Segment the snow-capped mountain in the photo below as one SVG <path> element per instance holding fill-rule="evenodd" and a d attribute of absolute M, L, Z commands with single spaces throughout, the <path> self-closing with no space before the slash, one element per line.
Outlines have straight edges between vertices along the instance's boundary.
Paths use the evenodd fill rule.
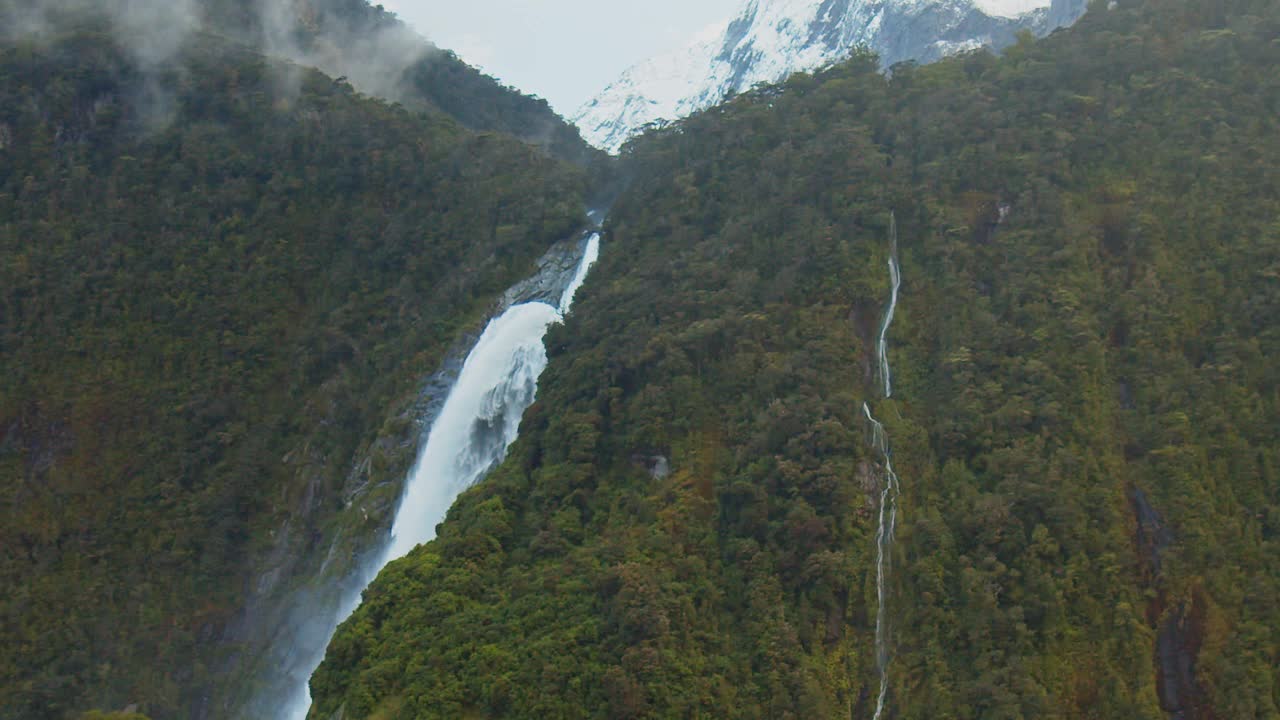
<path fill-rule="evenodd" d="M 877 53 L 885 67 L 907 60 L 929 62 L 951 54 L 981 47 L 1002 48 L 1015 41 L 1017 32 L 1025 28 L 1039 35 L 1072 23 L 1083 14 L 1088 0 L 749 0 L 739 14 L 726 24 L 710 28 L 688 46 L 670 54 L 649 59 L 631 68 L 577 111 L 573 119 L 587 141 L 612 153 L 648 123 L 675 120 L 711 106 L 733 94 L 763 83 L 778 83 L 794 72 L 813 70 L 848 57 L 852 50 L 862 45 Z"/>

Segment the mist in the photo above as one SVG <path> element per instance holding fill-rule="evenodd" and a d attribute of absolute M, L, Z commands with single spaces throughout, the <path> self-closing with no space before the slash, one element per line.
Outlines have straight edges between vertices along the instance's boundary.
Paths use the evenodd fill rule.
<path fill-rule="evenodd" d="M 260 34 L 253 43 L 266 54 L 318 69 L 334 78 L 344 77 L 359 92 L 393 101 L 403 100 L 404 94 L 403 80 L 405 71 L 437 50 L 428 42 L 389 13 L 369 10 L 363 18 L 342 17 L 334 1 L 315 0 L 296 2 L 285 0 L 259 0 L 257 5 Z"/>
<path fill-rule="evenodd" d="M 0 40 L 45 43 L 71 30 L 88 27 L 108 31 L 144 72 L 172 67 L 194 34 L 203 32 L 221 36 L 297 65 L 315 68 L 335 78 L 343 77 L 358 91 L 395 102 L 405 98 L 403 80 L 406 70 L 439 50 L 390 13 L 373 8 L 358 0 L 0 0 Z M 296 70 L 282 69 L 281 90 L 296 89 Z M 153 88 L 144 94 L 156 95 Z"/>
<path fill-rule="evenodd" d="M 144 68 L 156 67 L 172 59 L 182 48 L 201 23 L 194 0 L 38 0 L 31 2 L 16 0 L 0 0 L 0 31 L 6 41 L 28 40 L 39 42 L 50 40 L 59 34 L 93 21 L 105 22 L 122 47 Z"/>

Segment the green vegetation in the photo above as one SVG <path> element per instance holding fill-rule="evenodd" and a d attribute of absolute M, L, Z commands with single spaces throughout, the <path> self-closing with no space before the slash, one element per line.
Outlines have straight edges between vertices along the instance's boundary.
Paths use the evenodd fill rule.
<path fill-rule="evenodd" d="M 333 65 L 358 71 L 369 64 L 380 65 L 373 74 L 391 76 L 386 91 L 387 99 L 404 103 L 408 108 L 446 113 L 471 129 L 504 133 L 541 147 L 556 156 L 581 165 L 603 165 L 605 154 L 586 145 L 575 128 L 559 118 L 545 100 L 520 93 L 466 64 L 450 51 L 435 47 L 404 27 L 391 12 L 362 0 L 295 0 L 288 10 L 296 23 L 284 33 L 273 29 L 301 53 L 338 54 Z M 257 40 L 263 33 L 262 0 L 200 0 L 205 22 L 220 33 Z M 426 52 L 403 68 L 390 61 L 399 59 L 395 45 L 421 44 Z M 365 47 L 371 38 L 382 37 L 390 47 Z"/>
<path fill-rule="evenodd" d="M 979 53 L 881 76 L 871 56 L 753 93 L 632 143 L 622 161 L 633 180 L 612 211 L 603 255 L 567 321 L 547 337 L 552 361 L 507 462 L 455 504 L 436 541 L 387 567 L 337 636 L 313 682 L 316 718 L 870 717 L 874 703 L 876 458 L 860 405 L 869 400 L 891 436 L 904 493 L 892 579 L 891 717 L 940 719 L 1101 718 L 1280 719 L 1280 200 L 1280 6 L 1264 0 L 1152 0 L 1097 6 L 1074 28 L 994 57 Z M 225 632 L 257 582 L 285 547 L 296 564 L 327 549 L 354 465 L 366 458 L 386 476 L 406 460 L 374 439 L 404 436 L 417 383 L 542 251 L 581 222 L 587 174 L 501 133 L 549 137 L 552 154 L 605 173 L 569 130 L 448 55 L 408 69 L 402 107 L 356 94 L 347 83 L 272 61 L 211 34 L 196 33 L 170 64 L 145 67 L 87 22 L 80 31 L 0 47 L 0 517 L 0 716 L 24 718 L 190 717 L 219 711 L 200 702 L 227 672 Z M 905 285 L 890 341 L 896 395 L 879 401 L 873 342 L 886 297 L 889 213 L 898 221 Z M 317 0 L 294 39 L 303 50 L 341 24 L 371 33 L 392 20 L 358 1 Z M 236 36 L 260 30 L 242 0 L 204 2 L 212 29 Z"/>
<path fill-rule="evenodd" d="M 136 0 L 43 0 L 37 3 L 0 5 L 0 40 L 11 40 L 10 34 L 34 27 L 102 32 L 107 26 L 152 62 L 163 64 L 166 50 L 182 44 L 189 33 L 207 33 L 308 67 L 315 66 L 334 77 L 349 80 L 360 92 L 405 105 L 409 110 L 445 114 L 477 132 L 499 132 L 526 141 L 563 160 L 603 170 L 608 156 L 584 143 L 577 130 L 557 116 L 545 100 L 523 94 L 465 63 L 450 51 L 431 44 L 380 5 L 372 5 L 364 0 L 192 0 L 172 6 L 139 4 Z"/>
<path fill-rule="evenodd" d="M 87 708 L 131 705 L 156 718 L 190 717 L 201 690 L 215 672 L 212 653 L 277 532 L 288 522 L 313 543 L 342 502 L 339 490 L 357 456 L 463 330 L 472 329 L 501 291 L 531 270 L 535 258 L 582 223 L 583 173 L 505 136 L 472 133 L 442 115 L 423 116 L 359 95 L 343 82 L 283 65 L 208 35 L 198 35 L 164 68 L 141 68 L 109 37 L 83 32 L 0 46 L 0 566 L 0 715 L 10 718 L 68 718 Z"/>
<path fill-rule="evenodd" d="M 870 718 L 877 690 L 873 657 L 875 466 L 859 404 L 868 398 L 890 432 L 904 489 L 893 580 L 893 718 L 1161 718 L 1178 708 L 1186 718 L 1280 718 L 1280 270 L 1280 75 L 1280 7 L 1258 0 L 1098 4 L 1073 30 L 1011 48 L 1001 59 L 978 53 L 880 76 L 871 57 L 753 93 L 632 144 L 624 157 L 636 179 L 611 214 L 604 253 L 566 325 L 548 337 L 553 359 L 507 463 L 457 502 L 436 541 L 386 568 L 334 641 L 312 684 L 319 718 L 598 717 Z M 876 403 L 872 342 L 888 286 L 884 264 L 890 210 L 899 220 L 905 286 L 892 336 L 895 398 Z M 1190 678 L 1157 678 L 1159 635 L 1169 632 L 1172 651 L 1194 664 Z M 1167 533 L 1153 542 L 1134 509 L 1149 499 Z M 667 477 L 649 473 L 656 455 L 671 459 Z"/>

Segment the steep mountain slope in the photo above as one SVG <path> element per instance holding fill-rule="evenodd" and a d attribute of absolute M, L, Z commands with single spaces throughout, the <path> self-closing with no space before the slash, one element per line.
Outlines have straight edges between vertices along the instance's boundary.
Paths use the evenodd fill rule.
<path fill-rule="evenodd" d="M 983 47 L 998 49 L 1011 44 L 1020 29 L 1041 35 L 1075 21 L 1084 10 L 1085 0 L 1060 0 L 1012 18 L 989 13 L 973 0 L 750 0 L 735 19 L 684 49 L 643 62 L 632 68 L 575 113 L 574 121 L 592 144 L 613 152 L 646 125 L 672 121 L 712 106 L 758 84 L 779 83 L 795 72 L 810 71 L 847 58 L 856 48 L 867 48 L 879 55 L 885 68 L 906 60 L 927 63 L 957 52 Z"/>
<path fill-rule="evenodd" d="M 442 111 L 474 130 L 503 132 L 545 149 L 558 157 L 583 165 L 601 160 L 582 139 L 575 127 L 562 120 L 545 100 L 523 94 L 474 69 L 450 51 L 432 45 L 380 6 L 371 6 L 367 0 L 200 0 L 207 23 L 218 31 L 240 37 L 268 53 L 316 67 L 334 77 L 345 77 L 360 91 L 404 104 L 413 109 Z"/>
<path fill-rule="evenodd" d="M 1280 233 L 1278 116 L 1280 10 L 1264 0 L 1156 0 L 1096 7 L 1071 31 L 1014 46 L 1000 59 L 980 53 L 883 76 L 870 56 L 743 97 L 638 141 L 630 158 L 637 179 L 612 212 L 600 262 L 567 325 L 553 335 L 551 365 L 508 463 L 455 504 L 436 541 L 388 568 L 366 594 L 365 606 L 341 629 L 313 682 L 314 718 L 597 717 L 870 718 L 876 702 L 874 548 L 880 467 L 860 403 L 869 399 L 890 433 L 903 492 L 889 603 L 891 661 L 888 718 L 1274 718 L 1280 708 L 1280 371 Z M 874 338 L 890 282 L 885 268 L 891 212 L 897 217 L 904 283 L 893 336 L 894 399 L 878 400 Z"/>
<path fill-rule="evenodd" d="M 195 718 L 207 710 L 203 689 L 222 668 L 218 650 L 223 631 L 250 592 L 289 584 L 291 565 L 312 559 L 343 503 L 341 487 L 362 459 L 372 482 L 394 471 L 394 453 L 374 438 L 404 432 L 396 419 L 460 332 L 471 329 L 503 290 L 532 269 L 536 257 L 583 222 L 584 178 L 579 171 L 508 137 L 470 132 L 442 114 L 420 115 L 357 94 L 346 84 L 195 30 L 167 49 L 163 64 L 141 50 L 147 39 L 85 19 L 76 32 L 53 28 L 0 45 L 0 575 L 0 717 L 63 719 L 89 707 L 120 708 L 134 702 L 155 718 Z M 286 534 L 289 558 L 265 578 L 254 574 Z"/>
<path fill-rule="evenodd" d="M 450 51 L 435 47 L 380 6 L 372 6 L 365 0 L 40 0 L 36 2 L 1 1 L 0 6 L 0 37 L 27 37 L 71 24 L 111 19 L 132 38 L 130 50 L 145 62 L 161 64 L 194 33 L 214 33 L 263 52 L 349 81 L 358 91 L 403 104 L 412 109 L 442 112 L 475 130 L 503 132 L 542 147 L 558 157 L 583 165 L 599 161 L 598 154 L 585 144 L 574 127 L 561 120 L 543 99 L 524 95 L 469 66 Z"/>

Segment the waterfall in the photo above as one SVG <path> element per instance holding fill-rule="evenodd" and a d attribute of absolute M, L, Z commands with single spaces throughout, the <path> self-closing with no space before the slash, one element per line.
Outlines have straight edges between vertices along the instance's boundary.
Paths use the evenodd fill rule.
<path fill-rule="evenodd" d="M 900 270 L 897 257 L 898 252 L 897 242 L 896 219 L 891 212 L 890 223 L 890 253 L 888 264 L 891 282 L 891 292 L 890 301 L 881 324 L 877 346 L 877 352 L 885 399 L 892 396 L 891 370 L 888 358 L 888 347 L 887 336 L 894 317 L 901 280 Z"/>
<path fill-rule="evenodd" d="M 889 688 L 889 653 L 888 579 L 891 568 L 891 554 L 896 526 L 899 480 L 893 468 L 891 448 L 885 426 L 874 417 L 868 404 L 864 402 L 863 411 L 872 426 L 872 443 L 882 459 L 884 479 L 881 487 L 878 526 L 876 537 L 876 575 L 877 607 L 875 636 L 877 665 L 880 684 L 874 719 L 879 720 L 884 710 Z M 888 263 L 891 282 L 891 295 L 880 329 L 877 352 L 885 399 L 892 397 L 892 387 L 887 338 L 896 308 L 901 280 L 898 258 L 896 219 L 891 212 L 890 221 L 890 253 Z"/>
<path fill-rule="evenodd" d="M 865 402 L 862 409 L 873 427 L 873 445 L 882 456 L 885 477 L 880 496 L 879 523 L 876 538 L 876 573 L 877 607 L 875 636 L 877 665 L 880 678 L 880 688 L 874 718 L 878 720 L 882 715 L 888 691 L 888 668 L 890 657 L 888 647 L 889 635 L 887 611 L 888 597 L 887 580 L 890 568 L 890 552 L 894 539 L 899 489 L 898 477 L 893 469 L 888 438 L 883 426 L 871 413 L 869 406 Z"/>
<path fill-rule="evenodd" d="M 411 473 L 393 525 L 391 540 L 379 565 L 384 565 L 435 537 L 435 525 L 442 520 L 455 497 L 476 482 L 504 458 L 507 447 L 516 439 L 523 411 L 534 401 L 538 378 L 548 362 L 541 340 L 550 325 L 561 317 L 557 309 L 539 302 L 516 305 L 491 321 L 469 355 L 458 379 L 428 436 L 427 441 Z"/>
<path fill-rule="evenodd" d="M 599 233 L 593 233 L 589 238 L 580 261 L 573 277 L 560 297 L 558 308 L 559 314 L 563 316 L 569 312 L 574 297 L 584 281 L 591 267 L 598 260 L 599 246 Z"/>
<path fill-rule="evenodd" d="M 282 719 L 304 720 L 311 705 L 308 683 L 338 625 L 357 609 L 361 593 L 385 565 L 435 537 L 435 526 L 442 521 L 455 498 L 503 461 L 508 447 L 516 440 L 522 415 L 535 399 L 538 378 L 548 363 L 543 339 L 551 324 L 562 321 L 599 252 L 599 233 L 591 234 L 571 281 L 560 296 L 558 308 L 540 301 L 514 305 L 490 322 L 467 356 L 461 371 L 430 431 L 409 475 L 385 549 L 361 572 L 361 580 L 343 600 L 335 620 L 325 626 L 324 642 L 313 645 L 320 650 L 304 653 L 292 675 L 297 684 L 283 702 Z"/>

